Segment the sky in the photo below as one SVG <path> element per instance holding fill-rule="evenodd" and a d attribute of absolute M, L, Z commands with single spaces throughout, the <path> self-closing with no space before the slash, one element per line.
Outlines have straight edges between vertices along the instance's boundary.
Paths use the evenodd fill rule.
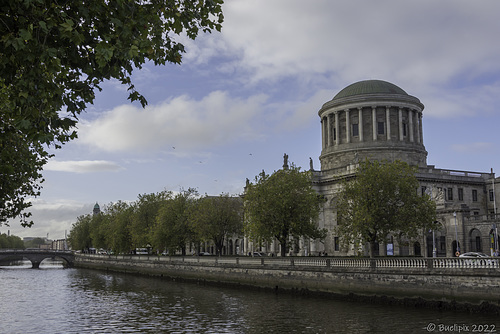
<path fill-rule="evenodd" d="M 318 110 L 343 88 L 357 81 L 372 79 L 384 80 L 397 85 L 424 104 L 423 118 L 424 144 L 428 152 L 427 163 L 437 168 L 479 172 L 500 171 L 500 19 L 500 1 L 496 0 L 381 0 L 377 1 L 365 0 L 227 0 L 223 8 L 225 19 L 221 33 L 202 34 L 194 41 L 179 37 L 186 47 L 182 65 L 155 66 L 149 63 L 133 74 L 132 81 L 149 102 L 145 109 L 127 100 L 126 87 L 113 80 L 104 83 L 94 102 L 80 118 L 78 129 L 79 138 L 53 152 L 55 156 L 45 167 L 42 195 L 32 200 L 33 228 L 22 228 L 16 219 L 0 228 L 0 232 L 25 237 L 41 236 L 56 239 L 64 238 L 79 216 L 91 213 L 95 202 L 102 207 L 117 201 L 135 201 L 140 194 L 196 188 L 201 195 L 242 194 L 246 178 L 251 180 L 263 170 L 269 173 L 282 168 L 284 152 L 298 166 L 308 170 L 310 156 L 316 169 L 320 169 L 321 131 Z"/>

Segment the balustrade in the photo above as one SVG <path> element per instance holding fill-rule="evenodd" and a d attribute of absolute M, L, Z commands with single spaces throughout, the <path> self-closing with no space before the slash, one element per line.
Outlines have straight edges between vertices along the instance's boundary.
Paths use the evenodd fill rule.
<path fill-rule="evenodd" d="M 500 270 L 500 258 L 411 258 L 389 257 L 376 258 L 372 259 L 368 258 L 332 257 L 224 257 L 208 256 L 167 256 L 145 255 L 110 255 L 82 254 L 77 257 L 120 259 L 134 259 L 140 261 L 160 261 L 166 263 L 201 263 L 209 265 L 261 266 L 272 267 L 282 267 L 286 266 L 314 268 L 397 268 L 407 269 L 415 268 L 444 269 L 487 269 Z"/>

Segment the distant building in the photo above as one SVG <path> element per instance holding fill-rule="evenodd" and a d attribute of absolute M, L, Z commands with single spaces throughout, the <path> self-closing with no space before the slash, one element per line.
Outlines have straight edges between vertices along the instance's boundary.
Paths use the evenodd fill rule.
<path fill-rule="evenodd" d="M 101 213 L 100 207 L 96 201 L 96 205 L 95 203 L 93 210 L 93 215 L 97 215 Z"/>

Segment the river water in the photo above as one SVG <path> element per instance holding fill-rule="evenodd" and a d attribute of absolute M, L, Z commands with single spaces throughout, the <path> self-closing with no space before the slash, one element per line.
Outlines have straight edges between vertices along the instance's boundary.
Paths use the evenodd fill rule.
<path fill-rule="evenodd" d="M 469 333 L 500 332 L 500 319 L 496 316 L 410 308 L 341 301 L 326 298 L 295 296 L 241 288 L 225 288 L 175 282 L 153 278 L 82 269 L 64 269 L 58 264 L 48 264 L 44 261 L 40 269 L 30 269 L 29 265 L 0 268 L 0 334 L 17 333 L 230 333 L 434 333 Z"/>

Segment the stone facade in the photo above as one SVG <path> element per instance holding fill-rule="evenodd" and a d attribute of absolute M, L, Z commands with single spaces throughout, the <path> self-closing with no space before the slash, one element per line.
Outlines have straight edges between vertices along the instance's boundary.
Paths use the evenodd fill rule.
<path fill-rule="evenodd" d="M 371 160 L 404 161 L 419 168 L 417 175 L 421 188 L 421 192 L 430 194 L 436 202 L 441 230 L 426 232 L 417 240 L 397 240 L 397 236 L 388 236 L 387 245 L 379 245 L 379 255 L 387 255 L 387 249 L 393 249 L 393 255 L 410 255 L 433 256 L 433 251 L 439 256 L 453 257 L 457 250 L 457 239 L 460 252 L 476 251 L 491 254 L 499 247 L 494 241 L 496 233 L 495 226 L 499 220 L 496 211 L 500 194 L 500 178 L 496 178 L 494 173 L 438 169 L 431 165 L 427 165 L 427 153 L 423 142 L 422 118 L 424 106 L 417 98 L 409 95 L 396 85 L 381 80 L 368 80 L 355 83 L 343 89 L 330 101 L 326 102 L 318 112 L 321 122 L 322 151 L 320 157 L 321 171 L 313 171 L 315 189 L 327 199 L 322 209 L 319 219 L 319 226 L 329 229 L 329 236 L 324 243 L 305 241 L 301 244 L 308 247 L 300 252 L 310 254 L 325 252 L 329 255 L 355 255 L 359 250 L 341 248 L 334 231 L 336 224 L 336 196 L 342 180 L 353 176 L 359 162 L 367 158 Z"/>

